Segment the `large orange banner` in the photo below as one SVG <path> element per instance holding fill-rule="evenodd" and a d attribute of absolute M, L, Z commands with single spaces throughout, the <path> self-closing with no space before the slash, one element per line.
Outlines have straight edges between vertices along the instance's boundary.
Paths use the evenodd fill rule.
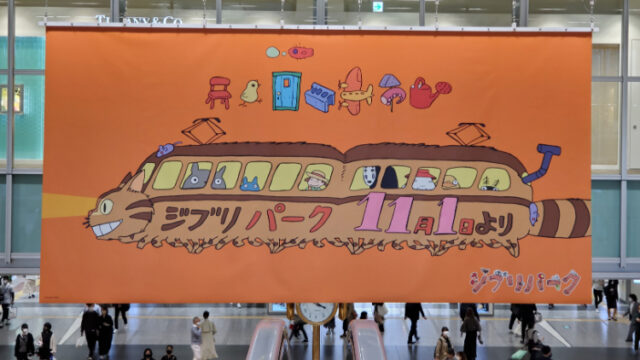
<path fill-rule="evenodd" d="M 42 234 L 42 302 L 228 302 L 379 301 L 588 303 L 591 285 L 590 120 L 591 34 L 439 33 L 351 31 L 144 30 L 48 28 L 47 33 L 46 113 Z"/>

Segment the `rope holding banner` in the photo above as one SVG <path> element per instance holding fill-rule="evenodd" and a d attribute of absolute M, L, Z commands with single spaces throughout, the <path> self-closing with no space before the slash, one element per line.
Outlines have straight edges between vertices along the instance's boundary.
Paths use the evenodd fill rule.
<path fill-rule="evenodd" d="M 202 0 L 203 8 L 203 12 L 202 23 L 204 29 L 206 26 L 207 21 L 206 20 L 206 0 Z"/>
<path fill-rule="evenodd" d="M 438 22 L 438 14 L 439 4 L 439 0 L 435 0 L 435 14 L 434 12 L 435 20 L 435 29 L 437 30 L 439 25 Z"/>
<path fill-rule="evenodd" d="M 284 10 L 285 0 L 281 0 L 280 17 L 280 23 L 281 27 L 284 26 Z"/>
<path fill-rule="evenodd" d="M 590 0 L 589 5 L 590 3 L 590 26 L 592 33 L 595 27 L 595 23 L 594 10 L 595 0 Z"/>
<path fill-rule="evenodd" d="M 46 28 L 48 17 L 48 0 L 45 0 L 44 18 L 44 24 Z"/>
<path fill-rule="evenodd" d="M 514 0 L 512 2 L 512 28 L 514 28 L 514 30 L 517 26 L 516 12 L 517 2 L 518 1 Z"/>
<path fill-rule="evenodd" d="M 362 23 L 361 10 L 362 0 L 358 0 L 358 27 L 360 28 L 362 27 Z"/>

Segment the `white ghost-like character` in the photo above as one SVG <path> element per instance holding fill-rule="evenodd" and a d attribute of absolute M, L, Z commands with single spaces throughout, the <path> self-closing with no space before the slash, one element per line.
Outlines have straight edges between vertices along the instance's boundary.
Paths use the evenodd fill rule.
<path fill-rule="evenodd" d="M 376 182 L 378 174 L 378 170 L 376 166 L 367 166 L 363 167 L 363 179 L 365 183 L 365 184 L 371 188 Z"/>

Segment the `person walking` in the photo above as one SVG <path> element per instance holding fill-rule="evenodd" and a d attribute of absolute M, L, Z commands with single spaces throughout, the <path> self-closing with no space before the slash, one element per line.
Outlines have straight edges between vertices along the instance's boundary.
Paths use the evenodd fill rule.
<path fill-rule="evenodd" d="M 627 336 L 625 340 L 627 342 L 632 342 L 633 340 L 632 336 L 635 331 L 636 325 L 633 320 L 635 316 L 638 311 L 638 300 L 636 294 L 629 294 L 629 300 L 630 304 L 628 309 L 623 316 L 628 316 L 630 321 L 629 328 Z"/>
<path fill-rule="evenodd" d="M 143 353 L 143 358 L 140 360 L 154 360 L 152 351 L 150 348 L 146 348 Z"/>
<path fill-rule="evenodd" d="M 343 321 L 342 325 L 343 329 L 343 333 L 340 337 L 345 339 L 349 324 L 352 320 L 356 319 L 358 315 L 357 314 L 355 310 L 355 307 L 353 303 L 347 303 L 346 310 L 346 317 Z"/>
<path fill-rule="evenodd" d="M 89 352 L 88 359 L 94 360 L 94 356 L 95 346 L 98 339 L 98 332 L 100 321 L 100 317 L 96 311 L 93 303 L 87 303 L 87 308 L 82 317 L 81 326 L 81 336 L 85 335 Z"/>
<path fill-rule="evenodd" d="M 202 334 L 200 327 L 200 320 L 197 316 L 193 318 L 193 325 L 191 329 L 191 347 L 193 354 L 193 360 L 202 360 L 201 354 Z"/>
<path fill-rule="evenodd" d="M 385 329 L 384 328 L 385 317 L 389 311 L 384 303 L 372 303 L 374 310 L 373 312 L 374 320 L 377 324 L 380 332 L 384 333 Z"/>
<path fill-rule="evenodd" d="M 324 325 L 324 326 L 327 330 L 326 334 L 327 336 L 332 335 L 334 335 L 334 331 L 336 326 L 335 316 L 334 316 L 325 324 Z"/>
<path fill-rule="evenodd" d="M 448 327 L 444 326 L 441 330 L 441 334 L 438 339 L 434 353 L 434 360 L 442 360 L 449 359 L 448 355 L 451 351 L 455 354 L 453 347 L 449 338 L 449 331 Z"/>
<path fill-rule="evenodd" d="M 525 336 L 528 329 L 532 329 L 535 325 L 535 313 L 537 312 L 537 308 L 535 304 L 521 304 L 519 310 L 521 318 L 521 344 L 525 344 Z"/>
<path fill-rule="evenodd" d="M 427 319 L 422 308 L 421 303 L 405 303 L 405 314 L 404 319 L 406 320 L 407 318 L 411 321 L 410 332 L 409 332 L 407 344 L 413 344 L 420 339 L 417 332 L 417 323 L 421 315 L 424 320 Z M 413 337 L 415 337 L 416 341 L 413 341 Z"/>
<path fill-rule="evenodd" d="M 99 359 L 108 359 L 110 350 L 112 344 L 112 340 L 114 331 L 113 325 L 113 321 L 111 317 L 108 313 L 108 308 L 104 305 L 101 309 L 101 315 L 99 319 L 98 332 L 98 339 Z"/>
<path fill-rule="evenodd" d="M 602 279 L 598 279 L 593 281 L 593 288 L 594 302 L 595 310 L 598 311 L 599 304 L 603 301 L 604 285 L 605 287 L 604 280 Z"/>
<path fill-rule="evenodd" d="M 34 340 L 32 335 L 29 331 L 28 326 L 25 322 L 21 327 L 21 332 L 17 335 L 16 339 L 15 344 L 14 354 L 17 360 L 28 360 L 35 352 Z"/>
<path fill-rule="evenodd" d="M 305 322 L 302 319 L 298 314 L 294 314 L 292 327 L 292 331 L 289 337 L 289 341 L 290 340 L 295 336 L 297 340 L 299 337 L 299 335 L 301 332 L 305 340 L 302 342 L 307 343 L 308 341 L 308 337 L 304 327 Z"/>
<path fill-rule="evenodd" d="M 635 330 L 634 348 L 637 352 L 639 347 L 640 339 L 640 305 L 638 305 L 638 311 L 632 321 L 636 325 Z"/>
<path fill-rule="evenodd" d="M 203 360 L 215 359 L 219 357 L 218 356 L 215 347 L 215 343 L 214 336 L 217 332 L 215 326 L 213 322 L 209 320 L 209 312 L 205 311 L 203 314 L 203 320 L 200 325 L 201 330 L 202 334 L 202 340 L 201 351 Z"/>
<path fill-rule="evenodd" d="M 479 321 L 474 314 L 472 309 L 468 307 L 466 311 L 465 317 L 460 329 L 460 332 L 465 334 L 464 345 L 464 352 L 468 360 L 475 360 L 477 356 L 476 349 L 476 345 L 478 334 L 481 330 L 481 326 Z"/>
<path fill-rule="evenodd" d="M 176 356 L 173 353 L 173 345 L 167 345 L 166 350 L 166 354 L 160 359 L 163 360 L 177 360 Z"/>
<path fill-rule="evenodd" d="M 15 295 L 13 289 L 11 285 L 11 281 L 9 276 L 2 276 L 2 282 L 0 286 L 0 292 L 2 311 L 2 317 L 0 321 L 0 328 L 10 324 L 9 318 L 10 308 L 14 303 Z"/>
<path fill-rule="evenodd" d="M 130 304 L 115 304 L 114 309 L 115 307 L 115 313 L 114 317 L 115 325 L 116 332 L 119 328 L 119 317 L 121 316 L 124 323 L 125 330 L 127 327 L 128 323 L 127 316 L 127 312 L 130 308 Z"/>
<path fill-rule="evenodd" d="M 509 332 L 513 334 L 513 326 L 516 320 L 521 321 L 520 314 L 520 304 L 516 304 L 512 303 L 510 307 L 511 313 L 511 315 L 509 323 Z"/>
<path fill-rule="evenodd" d="M 608 320 L 612 320 L 617 321 L 617 309 L 618 291 L 617 286 L 618 288 L 618 280 L 609 280 L 607 284 L 604 289 L 604 292 L 607 304 L 607 308 Z"/>
<path fill-rule="evenodd" d="M 49 360 L 53 357 L 57 350 L 56 340 L 52 331 L 52 327 L 50 323 L 46 322 L 43 327 L 43 329 L 37 340 L 38 348 L 37 354 L 39 359 L 44 360 Z"/>

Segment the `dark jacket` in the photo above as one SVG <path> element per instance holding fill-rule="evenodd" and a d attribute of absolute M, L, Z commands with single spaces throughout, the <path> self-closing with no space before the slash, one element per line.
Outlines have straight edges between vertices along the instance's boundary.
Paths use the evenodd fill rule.
<path fill-rule="evenodd" d="M 475 303 L 461 303 L 460 305 L 460 309 L 459 314 L 461 319 L 464 320 L 466 316 L 466 312 L 467 308 L 471 308 L 476 318 L 479 319 L 479 315 L 477 309 L 477 304 Z"/>
<path fill-rule="evenodd" d="M 99 319 L 99 324 L 98 328 L 99 332 L 99 337 L 106 340 L 112 338 L 113 334 L 113 321 L 110 315 L 107 314 L 105 317 L 100 316 Z"/>
<path fill-rule="evenodd" d="M 28 333 L 26 338 L 27 344 L 27 354 L 34 354 L 35 350 L 34 339 L 31 333 Z M 20 342 L 22 335 L 23 334 L 19 334 L 16 338 L 15 345 L 14 356 L 18 357 L 19 354 L 25 354 L 19 352 L 20 346 Z"/>
<path fill-rule="evenodd" d="M 527 323 L 531 323 L 535 322 L 535 315 L 533 315 L 537 312 L 537 308 L 535 304 L 522 304 L 519 306 L 520 310 L 519 312 L 521 318 L 523 322 Z"/>
<path fill-rule="evenodd" d="M 604 288 L 604 294 L 607 299 L 613 299 L 617 300 L 619 299 L 618 294 L 618 282 L 616 281 L 612 281 L 614 282 L 609 282 Z"/>
<path fill-rule="evenodd" d="M 83 315 L 81 325 L 81 333 L 90 332 L 95 332 L 99 329 L 100 323 L 100 315 L 95 311 L 86 311 Z"/>
<path fill-rule="evenodd" d="M 163 360 L 177 360 L 177 359 L 175 355 L 171 354 L 172 355 L 165 355 L 160 359 Z"/>
<path fill-rule="evenodd" d="M 406 303 L 405 308 L 405 317 L 406 317 L 413 320 L 418 320 L 421 314 L 424 318 L 425 315 L 422 308 L 421 303 Z"/>
<path fill-rule="evenodd" d="M 481 327 L 480 323 L 478 319 L 474 317 L 469 317 L 465 318 L 461 326 L 460 331 L 465 333 L 468 332 L 476 332 L 481 331 Z"/>

